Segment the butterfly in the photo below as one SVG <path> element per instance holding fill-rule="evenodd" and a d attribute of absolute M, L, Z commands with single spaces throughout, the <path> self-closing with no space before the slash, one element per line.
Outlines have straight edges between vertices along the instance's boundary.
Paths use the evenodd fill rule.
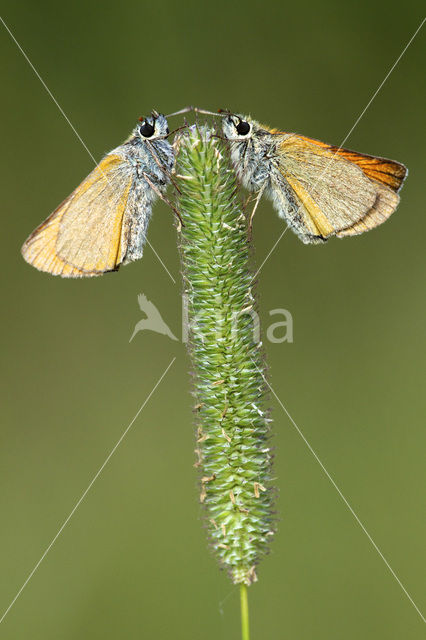
<path fill-rule="evenodd" d="M 39 270 L 64 277 L 89 277 L 116 270 L 121 266 L 142 257 L 153 202 L 159 197 L 167 201 L 163 193 L 170 181 L 175 158 L 173 148 L 167 139 L 169 131 L 166 117 L 153 111 L 151 117 L 141 118 L 129 138 L 121 145 L 109 152 L 86 178 L 28 238 L 21 249 L 25 260 Z"/>
<path fill-rule="evenodd" d="M 250 226 L 262 194 L 270 198 L 279 215 L 304 243 L 322 243 L 332 236 L 343 237 L 356 235 L 374 228 L 383 223 L 397 208 L 399 201 L 399 192 L 407 173 L 406 167 L 395 161 L 363 154 L 327 144 L 298 134 L 282 132 L 260 124 L 250 117 L 224 112 L 222 126 L 225 138 L 229 141 L 232 163 L 240 180 L 248 190 L 257 194 L 256 201 L 250 219 Z"/>

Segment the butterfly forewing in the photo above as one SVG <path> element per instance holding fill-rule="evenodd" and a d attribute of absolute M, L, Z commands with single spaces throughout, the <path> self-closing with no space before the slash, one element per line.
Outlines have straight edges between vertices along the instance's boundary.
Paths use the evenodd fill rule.
<path fill-rule="evenodd" d="M 323 147 L 296 136 L 292 135 L 283 139 L 280 146 L 279 169 L 295 193 L 299 201 L 321 236 L 326 237 L 351 226 L 363 218 L 374 205 L 377 197 L 377 190 L 372 182 L 356 164 Z M 307 229 L 308 233 L 312 233 L 311 229 Z"/>
<path fill-rule="evenodd" d="M 397 193 L 400 189 L 407 173 L 405 166 L 392 160 L 362 154 L 338 147 L 334 147 L 306 137 L 293 134 L 283 134 L 283 140 L 280 145 L 280 170 L 300 202 L 302 220 L 304 219 L 307 233 L 315 235 L 312 230 L 316 230 L 324 238 L 334 234 L 340 237 L 359 234 L 374 228 L 385 221 L 397 208 L 399 201 Z"/>
<path fill-rule="evenodd" d="M 393 190 L 397 192 L 401 189 L 402 185 L 407 174 L 407 169 L 404 165 L 393 160 L 388 159 L 355 152 L 347 149 L 326 144 L 316 140 L 302 136 L 297 136 L 300 138 L 332 152 L 332 153 L 344 158 L 358 165 L 368 177 L 391 188 Z"/>
<path fill-rule="evenodd" d="M 63 214 L 56 245 L 58 254 L 65 262 L 85 271 L 103 272 L 114 269 L 122 260 L 125 247 L 121 247 L 122 224 L 128 201 L 128 197 L 133 179 L 133 171 L 130 165 L 119 156 L 109 154 L 95 169 L 81 185 Z"/>
<path fill-rule="evenodd" d="M 133 178 L 132 168 L 120 155 L 109 154 L 101 162 L 65 201 L 33 232 L 24 245 L 22 251 L 24 258 L 36 268 L 56 275 L 71 276 L 91 276 L 115 269 L 123 261 L 126 251 L 126 238 L 122 231 L 122 226 Z"/>

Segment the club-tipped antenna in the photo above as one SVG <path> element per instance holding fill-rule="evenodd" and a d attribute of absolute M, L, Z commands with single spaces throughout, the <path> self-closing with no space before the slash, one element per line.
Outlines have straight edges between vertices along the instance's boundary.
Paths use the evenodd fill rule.
<path fill-rule="evenodd" d="M 231 112 L 220 109 L 216 112 L 211 111 L 202 109 L 194 106 L 187 106 L 182 109 L 169 114 L 165 117 L 170 117 L 184 114 L 192 111 L 196 113 L 202 113 L 200 114 L 210 115 L 218 117 L 224 117 Z"/>
<path fill-rule="evenodd" d="M 194 111 L 198 113 L 215 116 L 218 117 L 225 117 L 230 112 L 220 109 L 215 112 L 198 108 L 194 108 Z"/>
<path fill-rule="evenodd" d="M 194 110 L 194 107 L 192 106 L 188 106 L 172 113 L 166 115 L 165 117 L 168 118 L 170 117 L 184 114 Z"/>

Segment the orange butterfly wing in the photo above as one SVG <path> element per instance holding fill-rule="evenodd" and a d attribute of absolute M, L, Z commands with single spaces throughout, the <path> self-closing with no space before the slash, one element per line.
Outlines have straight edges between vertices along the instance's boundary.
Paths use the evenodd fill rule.
<path fill-rule="evenodd" d="M 297 136 L 300 138 L 324 148 L 358 165 L 368 177 L 389 187 L 396 192 L 400 190 L 407 174 L 407 168 L 402 164 L 392 160 L 360 153 L 343 148 L 331 145 L 303 136 Z"/>
<path fill-rule="evenodd" d="M 315 229 L 324 238 L 334 234 L 340 237 L 359 234 L 369 230 L 384 222 L 395 210 L 399 202 L 398 193 L 408 172 L 405 166 L 393 160 L 363 154 L 327 144 L 314 139 L 296 134 L 288 134 L 274 130 L 270 130 L 272 134 L 284 136 L 279 146 L 281 152 L 291 160 L 292 156 L 297 159 L 291 171 L 286 173 L 286 163 L 283 161 L 283 174 L 301 203 L 307 231 L 315 234 Z M 337 187 L 346 173 L 346 180 L 340 183 L 340 190 L 343 195 L 346 184 L 348 189 L 359 193 L 359 200 L 351 193 L 351 199 L 354 204 L 351 221 L 347 212 L 342 216 L 338 209 L 334 210 L 331 200 L 328 212 L 319 202 L 327 199 L 327 185 L 320 185 L 327 173 L 330 180 L 330 186 Z M 303 163 L 306 163 L 307 171 L 317 164 L 318 180 L 312 179 L 309 186 L 303 180 Z M 362 174 L 350 176 L 349 167 L 344 168 L 346 161 L 362 170 Z M 374 198 L 362 198 L 364 190 L 371 192 L 373 188 Z M 334 173 L 338 174 L 342 175 L 332 185 L 331 180 Z M 324 162 L 324 169 L 319 172 L 320 162 Z M 322 191 L 318 193 L 318 186 L 322 187 Z M 298 160 L 301 168 L 297 169 Z"/>
<path fill-rule="evenodd" d="M 66 277 L 90 277 L 116 269 L 124 258 L 126 250 L 126 238 L 122 236 L 122 225 L 132 181 L 132 173 L 119 155 L 109 154 L 99 164 L 63 203 L 31 234 L 22 247 L 22 254 L 24 259 L 39 270 Z"/>

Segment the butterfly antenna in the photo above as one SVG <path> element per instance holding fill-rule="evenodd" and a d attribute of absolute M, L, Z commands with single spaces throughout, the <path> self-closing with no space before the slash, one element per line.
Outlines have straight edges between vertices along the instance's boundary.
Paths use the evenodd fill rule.
<path fill-rule="evenodd" d="M 192 106 L 187 106 L 180 110 L 169 114 L 165 117 L 170 117 L 174 116 L 179 115 L 193 111 L 196 113 L 199 113 L 207 115 L 211 115 L 217 117 L 224 117 L 230 114 L 230 112 L 226 110 L 219 109 L 216 113 L 209 110 L 202 109 L 198 107 Z"/>
<path fill-rule="evenodd" d="M 165 117 L 168 118 L 170 117 L 184 114 L 194 110 L 194 107 L 192 106 L 188 106 L 172 113 L 166 115 Z"/>

